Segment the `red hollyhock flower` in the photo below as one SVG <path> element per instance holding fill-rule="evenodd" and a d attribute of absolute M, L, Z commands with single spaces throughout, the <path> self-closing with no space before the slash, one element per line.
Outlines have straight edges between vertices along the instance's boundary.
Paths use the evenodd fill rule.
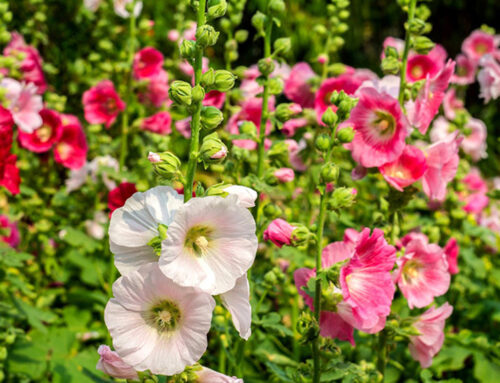
<path fill-rule="evenodd" d="M 10 112 L 6 109 L 0 105 L 0 161 L 9 155 L 11 149 L 13 137 L 13 129 L 12 131 L 13 121 L 12 116 Z"/>
<path fill-rule="evenodd" d="M 137 191 L 136 187 L 134 183 L 126 182 L 122 182 L 119 186 L 111 190 L 108 194 L 108 207 L 112 213 L 117 209 L 123 206 L 129 197 L 130 197 Z"/>
<path fill-rule="evenodd" d="M 164 60 L 162 53 L 155 49 L 151 47 L 147 47 L 137 52 L 134 58 L 133 69 L 134 77 L 137 79 L 147 79 L 159 75 L 162 69 Z"/>
<path fill-rule="evenodd" d="M 86 157 L 88 149 L 85 135 L 80 124 L 71 124 L 67 125 L 62 125 L 60 138 L 55 147 L 54 153 L 55 161 L 72 170 L 76 170 L 82 167 L 86 162 Z"/>
<path fill-rule="evenodd" d="M 0 186 L 3 186 L 13 194 L 18 194 L 20 190 L 19 191 L 20 179 L 19 170 L 16 164 L 17 156 L 10 153 L 7 157 L 0 159 Z"/>
<path fill-rule="evenodd" d="M 85 118 L 89 124 L 105 124 L 108 129 L 115 121 L 119 113 L 125 109 L 126 105 L 121 99 L 116 91 L 112 82 L 108 80 L 103 80 L 95 86 L 86 91 L 83 95 L 83 101 Z"/>
<path fill-rule="evenodd" d="M 165 111 L 153 115 L 143 120 L 141 127 L 142 130 L 147 130 L 157 134 L 166 135 L 171 133 L 172 131 L 171 127 L 172 119 L 169 113 Z"/>
<path fill-rule="evenodd" d="M 36 153 L 41 153 L 50 150 L 54 143 L 57 142 L 61 134 L 62 126 L 62 122 L 59 114 L 55 111 L 47 109 L 43 109 L 40 113 L 43 122 L 42 125 L 31 133 L 27 133 L 23 131 L 19 130 L 19 141 L 22 147 Z"/>

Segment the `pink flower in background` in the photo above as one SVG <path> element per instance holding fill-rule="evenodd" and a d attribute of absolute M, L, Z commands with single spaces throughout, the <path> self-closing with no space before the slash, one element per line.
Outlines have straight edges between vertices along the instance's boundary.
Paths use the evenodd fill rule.
<path fill-rule="evenodd" d="M 19 186 L 21 182 L 19 171 L 16 164 L 17 156 L 12 154 L 9 154 L 4 157 L 0 159 L 0 186 L 3 186 L 13 194 L 18 194 L 20 191 Z"/>
<path fill-rule="evenodd" d="M 205 97 L 203 101 L 203 106 L 213 106 L 219 109 L 223 107 L 226 97 L 226 93 L 220 92 L 216 90 L 212 90 L 207 93 L 206 93 Z"/>
<path fill-rule="evenodd" d="M 486 142 L 487 134 L 487 128 L 483 121 L 470 117 L 465 127 L 471 133 L 465 134 L 463 141 L 461 143 L 461 147 L 465 153 L 471 156 L 472 160 L 476 162 L 483 158 L 487 158 L 487 146 Z"/>
<path fill-rule="evenodd" d="M 84 92 L 83 97 L 84 112 L 86 121 L 91 124 L 105 124 L 108 129 L 115 121 L 119 113 L 125 109 L 126 105 L 121 99 L 116 91 L 112 82 L 108 80 L 103 80 L 95 86 Z"/>
<path fill-rule="evenodd" d="M 143 120 L 141 127 L 142 130 L 146 130 L 155 133 L 159 134 L 164 135 L 170 134 L 172 131 L 171 127 L 172 119 L 170 115 L 167 111 L 163 111 L 155 114 Z"/>
<path fill-rule="evenodd" d="M 139 80 L 143 79 L 147 79 L 158 76 L 162 70 L 164 59 L 163 54 L 154 48 L 150 47 L 146 47 L 136 53 L 134 57 L 133 68 L 134 77 Z"/>
<path fill-rule="evenodd" d="M 180 36 L 180 34 L 178 30 L 174 29 L 168 31 L 167 36 L 168 40 L 173 41 L 171 42 L 176 42 L 179 40 Z"/>
<path fill-rule="evenodd" d="M 456 116 L 456 111 L 465 111 L 463 100 L 456 98 L 456 92 L 455 88 L 450 88 L 445 94 L 443 101 L 443 107 L 446 118 L 450 120 L 454 120 Z"/>
<path fill-rule="evenodd" d="M 286 82 L 285 81 L 284 92 L 285 96 L 290 100 L 299 104 L 305 108 L 313 108 L 315 96 L 311 88 L 310 81 L 317 75 L 306 62 L 301 62 L 294 65 Z"/>
<path fill-rule="evenodd" d="M 300 154 L 301 151 L 306 148 L 307 144 L 306 144 L 305 140 L 301 140 L 298 144 L 294 139 L 286 139 L 285 142 L 287 146 L 289 154 L 289 159 L 290 163 L 295 170 L 300 171 L 304 171 L 308 168 L 304 163 L 302 158 Z"/>
<path fill-rule="evenodd" d="M 51 149 L 54 144 L 58 141 L 62 131 L 62 122 L 59 114 L 55 111 L 47 109 L 43 109 L 40 113 L 43 122 L 41 126 L 35 130 L 31 134 L 19 130 L 19 134 L 18 138 L 21 145 L 22 146 L 27 149 L 34 152 L 39 153 L 45 152 Z"/>
<path fill-rule="evenodd" d="M 168 103 L 168 92 L 169 88 L 168 81 L 168 75 L 166 71 L 162 70 L 155 76 L 148 79 L 146 87 L 140 91 L 138 95 L 139 99 L 142 103 L 149 104 L 159 109 L 163 104 Z"/>
<path fill-rule="evenodd" d="M 385 164 L 381 167 L 379 169 L 381 173 L 389 184 L 399 191 L 403 191 L 404 188 L 412 184 L 422 177 L 427 169 L 426 159 L 425 156 L 421 150 L 413 146 L 407 145 L 399 158 L 393 162 Z"/>
<path fill-rule="evenodd" d="M 264 241 L 270 240 L 273 243 L 280 248 L 284 245 L 290 245 L 292 240 L 292 234 L 295 229 L 295 227 L 290 224 L 286 221 L 279 218 L 272 221 L 268 226 L 264 232 L 263 237 Z"/>
<path fill-rule="evenodd" d="M 191 117 L 188 117 L 188 118 L 181 120 L 176 121 L 175 123 L 175 127 L 178 132 L 184 137 L 186 138 L 190 138 L 191 134 Z"/>
<path fill-rule="evenodd" d="M 470 191 L 475 192 L 488 193 L 488 187 L 485 180 L 482 177 L 478 169 L 474 168 L 461 180 L 467 187 Z"/>
<path fill-rule="evenodd" d="M 405 139 L 409 132 L 409 127 L 406 119 L 397 100 L 384 93 L 380 93 L 372 88 L 364 88 L 359 93 L 359 100 L 356 106 L 351 112 L 349 122 L 354 128 L 355 132 L 355 136 L 352 142 L 346 146 L 351 150 L 353 159 L 364 167 L 377 167 L 396 160 L 403 152 L 405 145 Z"/>
<path fill-rule="evenodd" d="M 448 270 L 451 275 L 456 274 L 459 272 L 458 263 L 459 247 L 455 238 L 450 238 L 446 244 L 444 248 L 444 251 L 448 265 Z"/>
<path fill-rule="evenodd" d="M 475 73 L 477 68 L 477 64 L 471 60 L 464 54 L 459 54 L 456 58 L 456 68 L 455 72 L 452 76 L 450 82 L 455 84 L 462 85 L 466 85 L 474 83 L 475 79 Z"/>
<path fill-rule="evenodd" d="M 54 150 L 55 161 L 72 170 L 77 170 L 85 165 L 88 147 L 84 131 L 80 124 L 62 125 L 61 133 Z"/>
<path fill-rule="evenodd" d="M 0 215 L 0 228 L 4 230 L 4 235 L 0 236 L 0 240 L 1 240 L 10 246 L 10 247 L 15 248 L 19 245 L 20 241 L 20 236 L 18 228 L 16 223 L 9 220 L 7 216 L 3 215 Z"/>
<path fill-rule="evenodd" d="M 465 199 L 466 204 L 463 208 L 466 212 L 470 213 L 479 214 L 488 206 L 489 202 L 489 198 L 486 194 L 480 193 L 475 193 L 468 195 Z"/>
<path fill-rule="evenodd" d="M 119 16 L 123 18 L 129 18 L 130 14 L 126 9 L 127 4 L 132 3 L 133 0 L 113 0 L 115 13 Z M 140 14 L 142 10 L 143 5 L 142 1 L 136 1 L 135 4 L 133 11 L 134 16 L 137 18 Z"/>
<path fill-rule="evenodd" d="M 388 46 L 395 48 L 399 55 L 400 56 L 402 56 L 404 50 L 405 42 L 402 40 L 397 38 L 391 37 L 386 37 L 383 43 L 383 50 L 381 54 L 381 58 L 385 58 L 385 51 Z"/>
<path fill-rule="evenodd" d="M 418 232 L 413 231 L 408 233 L 405 236 L 400 239 L 396 245 L 397 248 L 400 249 L 407 246 L 412 240 L 416 239 L 420 239 L 426 243 L 428 242 L 428 238 L 425 234 Z"/>
<path fill-rule="evenodd" d="M 433 357 L 438 353 L 442 346 L 444 341 L 444 328 L 446 319 L 450 316 L 454 308 L 446 302 L 445 304 L 438 308 L 432 307 L 422 314 L 413 325 L 420 335 L 410 337 L 409 352 L 415 360 L 419 361 L 422 368 L 427 368 L 431 366 Z"/>
<path fill-rule="evenodd" d="M 126 182 L 122 182 L 119 186 L 111 190 L 108 194 L 108 207 L 112 213 L 117 209 L 123 206 L 129 197 L 130 197 L 137 192 L 136 187 L 134 183 Z"/>
<path fill-rule="evenodd" d="M 115 378 L 122 379 L 139 380 L 138 374 L 131 366 L 124 362 L 121 358 L 116 352 L 111 350 L 108 345 L 102 345 L 98 347 L 98 351 L 100 358 L 97 364 L 96 368 L 102 371 L 108 375 Z"/>
<path fill-rule="evenodd" d="M 9 155 L 11 150 L 13 139 L 13 122 L 11 113 L 6 109 L 0 105 L 0 161 Z"/>
<path fill-rule="evenodd" d="M 277 181 L 284 183 L 293 181 L 295 177 L 295 173 L 294 173 L 293 169 L 287 168 L 279 168 L 274 172 L 274 176 L 279 180 Z"/>
<path fill-rule="evenodd" d="M 432 143 L 447 139 L 451 135 L 455 135 L 458 133 L 457 128 L 453 125 L 443 116 L 439 116 L 432 122 L 432 127 L 430 131 L 430 138 Z"/>
<path fill-rule="evenodd" d="M 294 118 L 296 119 L 291 119 L 283 123 L 281 130 L 285 136 L 289 137 L 293 137 L 298 129 L 299 129 L 308 125 L 308 120 L 305 118 Z"/>
<path fill-rule="evenodd" d="M 493 99 L 497 99 L 500 95 L 500 64 L 494 58 L 489 55 L 487 55 L 480 59 L 480 63 L 481 69 L 478 74 L 478 79 L 480 86 L 480 97 L 484 99 L 486 103 Z"/>
<path fill-rule="evenodd" d="M 394 279 L 408 302 L 409 307 L 412 309 L 415 307 L 420 308 L 424 307 L 433 302 L 434 297 L 444 295 L 449 288 L 450 280 L 450 275 L 448 271 L 448 264 L 445 258 L 444 251 L 437 244 L 429 244 L 426 238 L 417 237 L 407 243 L 404 256 L 397 260 L 398 268 L 394 275 Z"/>
<path fill-rule="evenodd" d="M 498 55 L 498 42 L 494 35 L 488 33 L 481 30 L 475 30 L 463 41 L 462 46 L 462 52 L 467 55 L 469 59 L 476 63 L 486 54 L 494 54 Z"/>
<path fill-rule="evenodd" d="M 367 88 L 371 88 L 375 89 L 379 93 L 385 93 L 389 95 L 394 99 L 398 99 L 399 92 L 400 86 L 400 80 L 399 76 L 388 75 L 380 79 L 376 78 L 376 79 L 364 81 L 358 89 L 355 94 L 355 96 L 359 96 L 363 89 Z"/>

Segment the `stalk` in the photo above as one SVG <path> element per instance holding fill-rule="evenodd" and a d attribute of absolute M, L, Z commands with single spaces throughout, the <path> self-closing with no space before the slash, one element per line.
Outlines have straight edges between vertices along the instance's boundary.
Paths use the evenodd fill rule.
<path fill-rule="evenodd" d="M 408 58 L 410 47 L 410 33 L 407 28 L 405 38 L 405 43 L 402 60 L 402 65 L 400 73 L 400 86 L 399 95 L 398 99 L 401 106 L 403 106 L 404 102 L 404 92 L 406 85 L 406 74 L 407 68 Z M 417 0 L 411 0 L 409 7 L 408 14 L 408 23 L 411 23 L 414 17 L 416 5 Z"/>

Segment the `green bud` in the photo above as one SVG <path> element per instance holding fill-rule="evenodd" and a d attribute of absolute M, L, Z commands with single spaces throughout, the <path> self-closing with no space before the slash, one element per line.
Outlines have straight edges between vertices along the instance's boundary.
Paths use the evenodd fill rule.
<path fill-rule="evenodd" d="M 201 123 L 203 128 L 210 130 L 217 128 L 221 124 L 224 119 L 223 114 L 219 109 L 213 106 L 202 107 L 201 116 Z"/>
<path fill-rule="evenodd" d="M 302 311 L 302 312 L 297 323 L 297 329 L 298 333 L 302 336 L 301 342 L 305 344 L 311 342 L 319 337 L 320 330 L 318 322 L 310 311 Z"/>
<path fill-rule="evenodd" d="M 263 58 L 258 61 L 258 68 L 260 72 L 263 76 L 267 76 L 271 74 L 274 70 L 275 69 L 275 65 L 274 61 L 270 58 Z"/>
<path fill-rule="evenodd" d="M 413 43 L 413 47 L 417 53 L 422 54 L 426 54 L 431 50 L 434 48 L 435 44 L 428 38 L 424 36 L 419 36 L 414 39 Z"/>
<path fill-rule="evenodd" d="M 195 85 L 197 86 L 193 87 L 191 93 L 193 103 L 194 102 L 200 102 L 204 99 L 205 95 L 205 90 L 199 85 Z"/>
<path fill-rule="evenodd" d="M 253 122 L 249 121 L 243 121 L 240 126 L 239 129 L 240 133 L 243 134 L 256 138 L 257 136 L 257 130 L 256 126 Z"/>
<path fill-rule="evenodd" d="M 267 154 L 270 159 L 278 162 L 282 164 L 286 164 L 288 161 L 289 155 L 288 148 L 288 144 L 284 141 L 278 141 L 273 143 L 272 147 L 268 150 Z"/>
<path fill-rule="evenodd" d="M 260 36 L 264 36 L 265 34 L 264 29 L 265 31 L 265 27 L 267 20 L 267 16 L 261 12 L 257 11 L 252 18 L 252 24 L 255 28 Z"/>
<path fill-rule="evenodd" d="M 297 225 L 296 227 L 294 223 L 295 228 L 292 233 L 291 240 L 293 246 L 304 246 L 308 243 L 312 236 L 311 232 L 310 231 L 307 227 L 303 225 Z"/>
<path fill-rule="evenodd" d="M 173 154 L 172 152 L 166 151 L 167 152 L 157 153 L 150 152 L 148 156 L 148 160 L 152 163 L 154 172 L 161 177 L 170 180 L 175 178 L 178 174 L 181 163 L 178 157 Z"/>
<path fill-rule="evenodd" d="M 354 203 L 356 194 L 353 188 L 340 187 L 333 192 L 332 197 L 329 202 L 330 208 L 334 210 L 337 210 L 342 208 L 349 207 Z"/>
<path fill-rule="evenodd" d="M 385 49 L 385 55 L 386 57 L 390 57 L 398 59 L 399 58 L 399 54 L 396 48 L 392 46 L 387 46 Z"/>
<path fill-rule="evenodd" d="M 322 183 L 324 184 L 332 182 L 335 183 L 337 180 L 339 176 L 339 170 L 338 166 L 332 163 L 327 163 L 322 166 L 320 174 L 320 178 Z"/>
<path fill-rule="evenodd" d="M 226 12 L 227 8 L 227 5 L 226 0 L 209 0 L 208 3 L 208 17 L 212 19 L 223 17 Z"/>
<path fill-rule="evenodd" d="M 279 77 L 272 77 L 274 78 L 269 78 L 267 82 L 270 94 L 274 95 L 278 95 L 282 93 L 283 91 L 284 85 L 284 81 Z"/>
<path fill-rule="evenodd" d="M 190 60 L 190 59 L 194 59 L 196 54 L 196 42 L 191 40 L 183 40 L 182 44 L 180 46 L 180 53 L 183 58 Z"/>
<path fill-rule="evenodd" d="M 276 170 L 277 169 L 272 167 L 267 169 L 264 175 L 264 181 L 269 185 L 274 186 L 278 184 L 278 180 L 274 173 L 275 173 Z"/>
<path fill-rule="evenodd" d="M 282 122 L 285 122 L 289 120 L 295 115 L 297 114 L 295 109 L 296 108 L 291 106 L 295 104 L 287 103 L 282 103 L 277 106 L 275 111 L 275 115 L 278 120 Z"/>
<path fill-rule="evenodd" d="M 392 74 L 394 75 L 399 73 L 401 64 L 400 63 L 397 57 L 390 57 L 388 56 L 383 59 L 382 60 L 381 64 L 381 68 L 384 74 L 388 74 L 386 75 Z"/>
<path fill-rule="evenodd" d="M 235 32 L 235 39 L 238 43 L 242 43 L 246 41 L 248 37 L 248 31 L 244 30 L 239 30 Z"/>
<path fill-rule="evenodd" d="M 192 88 L 190 84 L 184 81 L 179 81 L 177 80 L 172 82 L 169 89 L 169 93 L 170 99 L 177 103 L 181 105 L 191 105 L 192 101 L 192 97 L 191 92 L 192 92 Z"/>
<path fill-rule="evenodd" d="M 210 25 L 206 24 L 199 27 L 196 32 L 196 45 L 203 47 L 211 46 L 215 45 L 219 36 L 219 32 L 216 32 L 214 28 Z"/>
<path fill-rule="evenodd" d="M 354 129 L 350 126 L 349 126 L 339 130 L 337 133 L 337 137 L 340 142 L 343 143 L 351 143 L 355 135 L 355 133 Z"/>
<path fill-rule="evenodd" d="M 344 20 L 348 18 L 349 18 L 350 14 L 351 13 L 347 10 L 343 10 L 339 12 L 338 15 L 340 19 Z"/>
<path fill-rule="evenodd" d="M 227 148 L 217 135 L 217 133 L 213 133 L 204 137 L 203 142 L 200 149 L 200 155 L 202 160 L 206 165 L 208 164 L 219 163 L 223 161 L 227 155 Z"/>
<path fill-rule="evenodd" d="M 282 215 L 282 209 L 277 206 L 278 205 L 271 203 L 269 203 L 264 206 L 264 214 L 267 218 L 272 219 L 274 219 Z"/>
<path fill-rule="evenodd" d="M 221 19 L 223 20 L 220 20 L 220 26 L 222 30 L 223 31 L 227 34 L 231 29 L 231 22 L 229 19 L 225 18 Z"/>
<path fill-rule="evenodd" d="M 235 81 L 236 77 L 229 71 L 225 70 L 217 70 L 215 73 L 214 85 L 215 89 L 219 91 L 220 92 L 226 92 L 233 88 L 234 86 Z"/>
<path fill-rule="evenodd" d="M 2 346 L 1 348 L 0 346 L 0 361 L 2 361 L 6 359 L 7 357 L 7 348 Z"/>
<path fill-rule="evenodd" d="M 322 298 L 321 301 L 322 309 L 335 312 L 338 303 L 342 302 L 343 297 L 341 292 L 335 289 L 335 286 L 331 283 L 326 287 L 322 288 L 321 294 Z"/>
<path fill-rule="evenodd" d="M 207 189 L 205 195 L 208 196 L 216 196 L 225 197 L 229 194 L 224 190 L 227 188 L 233 185 L 227 184 L 222 182 L 211 186 Z"/>
<path fill-rule="evenodd" d="M 268 8 L 271 13 L 272 14 L 276 16 L 279 15 L 283 14 L 285 12 L 286 8 L 285 4 L 283 0 L 271 0 L 268 4 Z"/>
<path fill-rule="evenodd" d="M 331 140 L 328 134 L 321 134 L 319 135 L 318 135 L 315 141 L 315 145 L 317 149 L 323 152 L 325 152 L 330 148 Z"/>
<path fill-rule="evenodd" d="M 409 32 L 413 34 L 418 35 L 423 33 L 426 27 L 426 22 L 418 18 L 413 18 L 408 24 L 408 28 Z"/>
<path fill-rule="evenodd" d="M 279 54 L 285 55 L 290 51 L 291 47 L 291 39 L 289 38 L 280 38 L 274 41 L 274 49 L 275 51 L 281 53 Z"/>
<path fill-rule="evenodd" d="M 202 74 L 201 80 L 201 84 L 206 88 L 212 87 L 215 82 L 215 72 L 212 67 L 208 70 Z"/>
<path fill-rule="evenodd" d="M 277 284 L 278 280 L 277 276 L 276 275 L 273 270 L 269 271 L 264 275 L 264 280 L 266 283 L 267 284 L 271 286 L 275 286 Z"/>
<path fill-rule="evenodd" d="M 337 123 L 338 119 L 338 118 L 337 114 L 333 111 L 331 107 L 328 107 L 328 108 L 323 114 L 321 119 L 324 124 L 331 127 L 332 126 L 333 126 Z"/>

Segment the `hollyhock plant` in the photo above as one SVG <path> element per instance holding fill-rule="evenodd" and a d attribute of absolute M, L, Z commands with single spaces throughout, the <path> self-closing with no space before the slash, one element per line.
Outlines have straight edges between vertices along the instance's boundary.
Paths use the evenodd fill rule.
<path fill-rule="evenodd" d="M 19 245 L 20 241 L 20 235 L 19 230 L 16 223 L 9 220 L 7 216 L 3 215 L 0 215 L 0 228 L 3 233 L 0 237 L 2 241 L 10 246 L 10 247 L 15 248 Z"/>
<path fill-rule="evenodd" d="M 475 75 L 477 67 L 477 63 L 476 63 L 463 54 L 459 54 L 456 58 L 456 71 L 452 76 L 450 82 L 454 84 L 461 85 L 468 85 L 474 83 L 475 79 Z"/>
<path fill-rule="evenodd" d="M 484 99 L 485 103 L 486 103 L 493 99 L 497 99 L 500 95 L 500 65 L 498 61 L 494 59 L 491 55 L 485 55 L 480 61 L 481 69 L 478 74 L 478 79 L 480 86 L 480 97 Z"/>
<path fill-rule="evenodd" d="M 62 133 L 62 122 L 58 113 L 52 110 L 44 109 L 39 112 L 42 119 L 42 125 L 31 133 L 20 131 L 18 136 L 20 144 L 25 148 L 36 153 L 41 153 L 50 150 L 55 143 L 59 140 Z"/>
<path fill-rule="evenodd" d="M 288 78 L 284 86 L 284 93 L 288 99 L 299 104 L 300 105 L 305 108 L 313 108 L 315 96 L 311 88 L 310 83 L 317 75 L 306 62 L 301 62 L 294 65 L 291 70 Z"/>
<path fill-rule="evenodd" d="M 125 109 L 125 104 L 116 91 L 112 82 L 108 80 L 103 80 L 95 86 L 83 93 L 83 101 L 85 118 L 89 124 L 105 124 L 106 128 L 109 128 L 115 121 L 119 113 Z"/>
<path fill-rule="evenodd" d="M 268 240 L 272 242 L 280 248 L 284 245 L 290 245 L 292 240 L 292 234 L 296 227 L 290 224 L 282 219 L 279 218 L 274 220 L 270 223 L 266 229 L 263 234 L 263 240 L 266 241 Z"/>
<path fill-rule="evenodd" d="M 137 373 L 131 366 L 124 362 L 120 356 L 116 352 L 111 350 L 108 345 L 101 345 L 98 349 L 98 353 L 100 357 L 96 367 L 97 369 L 102 371 L 108 375 L 115 378 L 122 379 L 139 380 L 139 377 Z"/>
<path fill-rule="evenodd" d="M 359 94 L 360 98 L 359 101 L 352 111 L 349 122 L 354 128 L 355 134 L 353 141 L 346 146 L 351 150 L 353 159 L 364 167 L 377 167 L 396 160 L 403 152 L 405 145 L 405 139 L 409 132 L 408 122 L 401 109 L 397 100 L 384 93 L 380 93 L 372 88 L 363 88 Z"/>
<path fill-rule="evenodd" d="M 182 372 L 186 366 L 194 364 L 201 358 L 207 347 L 207 334 L 210 328 L 215 301 L 211 296 L 195 287 L 179 286 L 161 272 L 157 263 L 150 263 L 118 279 L 113 285 L 113 297 L 106 306 L 104 318 L 113 341 L 114 348 L 123 361 L 139 371 L 149 370 L 155 374 L 173 375 Z"/>
<path fill-rule="evenodd" d="M 421 150 L 413 146 L 407 145 L 399 158 L 393 162 L 385 164 L 381 167 L 379 169 L 381 173 L 389 184 L 399 191 L 403 191 L 404 188 L 412 184 L 421 178 L 427 169 L 427 165 L 425 156 Z"/>
<path fill-rule="evenodd" d="M 27 133 L 31 133 L 42 125 L 42 119 L 39 114 L 43 107 L 42 99 L 41 96 L 37 95 L 37 89 L 35 85 L 28 83 L 21 83 L 13 79 L 5 78 L 0 83 L 0 88 L 4 89 L 6 101 L 7 101 L 6 106 L 11 113 L 14 121 L 20 130 Z"/>
<path fill-rule="evenodd" d="M 134 183 L 127 182 L 123 182 L 118 186 L 112 190 L 108 193 L 108 207 L 112 213 L 116 210 L 124 205 L 128 198 L 134 194 L 137 190 Z"/>
<path fill-rule="evenodd" d="M 163 135 L 169 135 L 172 131 L 171 127 L 172 119 L 169 112 L 163 111 L 164 112 L 159 112 L 143 120 L 141 125 L 141 129 L 144 130 Z"/>
<path fill-rule="evenodd" d="M 395 281 L 407 300 L 410 308 L 422 308 L 432 303 L 434 297 L 443 295 L 448 290 L 450 283 L 450 274 L 448 270 L 448 264 L 445 258 L 444 251 L 437 245 L 428 243 L 424 238 L 418 237 L 409 241 L 405 248 L 405 254 L 397 260 L 398 268 L 394 275 Z"/>
<path fill-rule="evenodd" d="M 418 317 L 417 321 L 413 325 L 420 335 L 410 337 L 409 352 L 415 360 L 419 361 L 422 368 L 427 368 L 431 366 L 433 357 L 438 353 L 442 346 L 444 341 L 444 334 L 443 332 L 446 320 L 451 314 L 454 308 L 446 302 L 441 307 L 437 308 L 433 306 Z"/>
<path fill-rule="evenodd" d="M 80 124 L 70 124 L 68 125 L 62 125 L 61 132 L 54 150 L 55 161 L 72 170 L 76 170 L 85 165 L 88 147 L 85 134 Z"/>
<path fill-rule="evenodd" d="M 499 53 L 498 49 L 499 41 L 492 34 L 485 32 L 481 30 L 475 30 L 463 41 L 462 46 L 462 52 L 471 60 L 476 63 L 485 55 L 489 54 L 498 55 Z"/>
<path fill-rule="evenodd" d="M 134 57 L 133 68 L 133 73 L 135 78 L 140 80 L 147 79 L 158 76 L 162 70 L 164 59 L 163 54 L 154 48 L 152 47 L 146 47 L 137 52 Z"/>
<path fill-rule="evenodd" d="M 446 244 L 444 248 L 444 251 L 448 265 L 448 270 L 453 276 L 453 274 L 457 274 L 459 272 L 458 263 L 459 247 L 455 238 L 450 238 Z"/>

